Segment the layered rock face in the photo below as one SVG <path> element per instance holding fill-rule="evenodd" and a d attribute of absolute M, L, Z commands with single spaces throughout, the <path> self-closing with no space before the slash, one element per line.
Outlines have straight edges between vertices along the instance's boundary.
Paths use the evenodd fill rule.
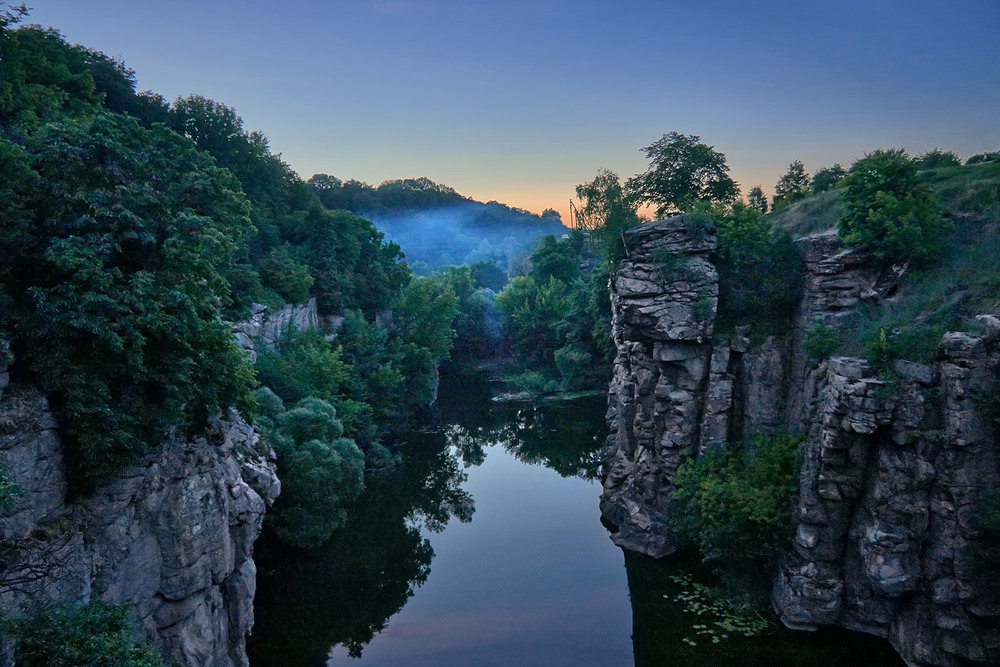
<path fill-rule="evenodd" d="M 69 502 L 57 426 L 42 395 L 30 389 L 10 387 L 0 402 L 0 452 L 13 480 L 24 492 L 12 512 L 0 521 L 0 606 L 8 616 L 26 615 L 54 603 L 83 603 L 98 599 L 131 607 L 139 630 L 181 665 L 246 666 L 245 639 L 253 623 L 252 606 L 256 573 L 251 548 L 260 530 L 266 506 L 281 490 L 272 465 L 256 451 L 258 434 L 234 412 L 213 421 L 205 437 L 188 442 L 177 439 L 86 498 Z"/>
<path fill-rule="evenodd" d="M 774 584 L 774 607 L 790 627 L 841 626 L 887 637 L 910 665 L 1000 664 L 1000 603 L 995 582 L 984 582 L 977 556 L 979 493 L 1000 486 L 996 426 L 980 407 L 980 397 L 995 394 L 1000 363 L 1000 320 L 982 316 L 984 334 L 950 333 L 943 338 L 939 359 L 931 367 L 899 360 L 890 379 L 881 379 L 868 362 L 853 358 L 810 359 L 803 346 L 807 331 L 818 321 L 833 329 L 843 325 L 858 302 L 885 298 L 895 277 L 869 273 L 862 254 L 846 248 L 830 233 L 799 241 L 806 287 L 792 330 L 753 346 L 742 328 L 730 337 L 712 339 L 716 270 L 705 260 L 714 238 L 691 239 L 678 219 L 642 225 L 632 232 L 630 256 L 620 264 L 613 291 L 613 331 L 618 354 L 609 394 L 609 435 L 601 509 L 605 518 L 620 528 L 613 538 L 622 547 L 659 557 L 677 549 L 669 528 L 673 473 L 686 459 L 725 442 L 738 442 L 753 432 L 786 429 L 806 435 L 794 537 Z M 708 299 L 714 304 L 707 318 L 695 304 Z"/>

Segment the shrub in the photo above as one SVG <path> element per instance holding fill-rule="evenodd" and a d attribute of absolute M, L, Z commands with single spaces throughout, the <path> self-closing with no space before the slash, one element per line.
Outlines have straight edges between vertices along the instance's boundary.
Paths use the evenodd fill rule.
<path fill-rule="evenodd" d="M 799 438 L 785 434 L 756 436 L 748 445 L 712 448 L 697 460 L 690 460 L 679 468 L 674 479 L 676 489 L 672 497 L 675 509 L 671 526 L 678 536 L 698 546 L 706 563 L 745 563 L 751 566 L 770 565 L 791 531 L 793 501 L 796 488 Z"/>
<path fill-rule="evenodd" d="M 15 630 L 17 636 L 16 665 L 26 667 L 159 667 L 162 663 L 158 649 L 135 639 L 126 608 L 98 602 L 79 607 L 64 607 L 37 615 L 16 625 Z"/>
<path fill-rule="evenodd" d="M 745 323 L 758 324 L 764 330 L 787 323 L 798 304 L 801 281 L 801 263 L 791 237 L 788 233 L 776 228 L 757 211 L 737 202 L 729 211 L 718 215 L 718 246 L 713 260 L 719 271 L 718 321 L 717 328 L 722 329 Z"/>
<path fill-rule="evenodd" d="M 960 166 L 961 161 L 957 153 L 953 151 L 944 151 L 939 148 L 936 148 L 931 151 L 920 155 L 915 158 L 916 166 L 920 169 L 934 169 L 938 168 Z"/>
<path fill-rule="evenodd" d="M 952 225 L 943 218 L 937 202 L 926 188 L 918 182 L 916 165 L 903 149 L 880 149 L 855 162 L 843 183 L 843 197 L 847 212 L 838 222 L 839 233 L 846 243 L 868 249 L 876 261 L 890 263 L 916 262 L 925 263 L 937 257 L 942 249 L 946 234 L 952 230 Z"/>
<path fill-rule="evenodd" d="M 976 154 L 967 159 L 965 165 L 973 165 L 1000 160 L 1000 152 L 987 152 L 985 153 Z"/>
<path fill-rule="evenodd" d="M 821 320 L 817 320 L 811 329 L 806 333 L 805 346 L 805 350 L 810 357 L 817 360 L 823 360 L 830 356 L 833 352 L 838 342 L 838 336 L 835 330 L 831 329 Z"/>
<path fill-rule="evenodd" d="M 576 345 L 570 344 L 556 350 L 554 354 L 555 364 L 562 379 L 562 389 L 576 389 L 584 386 L 592 368 L 592 357 L 588 351 Z"/>
<path fill-rule="evenodd" d="M 267 518 L 278 537 L 288 544 L 304 549 L 322 545 L 345 522 L 347 506 L 354 501 L 363 489 L 364 471 L 364 455 L 353 440 L 342 437 L 344 428 L 333 405 L 314 396 L 300 401 L 291 409 L 276 415 L 272 420 L 273 426 L 265 428 L 265 436 L 275 448 L 282 485 L 281 495 Z"/>

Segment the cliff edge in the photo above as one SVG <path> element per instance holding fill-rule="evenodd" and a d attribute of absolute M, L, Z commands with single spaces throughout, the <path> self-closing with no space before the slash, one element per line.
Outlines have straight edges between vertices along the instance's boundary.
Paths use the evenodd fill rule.
<path fill-rule="evenodd" d="M 789 430 L 805 436 L 793 541 L 782 560 L 773 589 L 773 607 L 786 626 L 807 629 L 837 625 L 887 638 L 910 665 L 997 664 L 1000 660 L 1000 600 L 995 582 L 986 581 L 976 555 L 982 535 L 975 522 L 979 493 L 1000 486 L 996 425 L 982 408 L 980 398 L 996 394 L 1000 364 L 1000 320 L 988 315 L 979 318 L 983 333 L 947 332 L 932 365 L 897 360 L 890 374 L 879 374 L 867 360 L 845 357 L 814 359 L 805 350 L 806 331 L 817 322 L 833 329 L 843 326 L 858 303 L 880 300 L 893 290 L 894 275 L 871 272 L 863 252 L 846 247 L 830 232 L 798 241 L 804 279 L 802 300 L 790 331 L 750 339 L 747 326 L 725 336 L 714 335 L 718 275 L 707 257 L 716 242 L 711 229 L 691 235 L 680 217 L 641 225 L 627 235 L 629 256 L 619 264 L 612 286 L 613 334 L 617 355 L 609 393 L 608 419 L 610 434 L 605 454 L 602 515 L 618 529 L 612 538 L 619 546 L 658 558 L 679 547 L 670 530 L 672 479 L 679 465 L 709 448 L 742 441 L 755 432 Z"/>

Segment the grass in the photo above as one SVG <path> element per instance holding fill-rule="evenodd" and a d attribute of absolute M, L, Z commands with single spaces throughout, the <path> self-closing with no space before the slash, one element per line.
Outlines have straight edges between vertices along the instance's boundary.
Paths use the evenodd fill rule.
<path fill-rule="evenodd" d="M 835 228 L 839 217 L 846 212 L 841 203 L 839 190 L 834 189 L 798 202 L 768 215 L 775 226 L 785 228 L 795 237 L 801 237 Z"/>
<path fill-rule="evenodd" d="M 902 278 L 898 293 L 881 304 L 858 307 L 853 325 L 841 333 L 835 353 L 860 356 L 882 363 L 901 358 L 927 363 L 935 357 L 943 333 L 950 330 L 978 330 L 975 315 L 986 313 L 1000 313 L 1000 162 L 921 171 L 920 178 L 933 192 L 955 225 L 940 259 L 929 266 L 911 270 Z M 801 202 L 775 216 L 778 224 L 797 226 L 796 233 L 835 224 L 835 205 L 829 197 L 833 192 Z M 814 211 L 818 219 L 810 222 L 798 219 L 808 211 Z"/>

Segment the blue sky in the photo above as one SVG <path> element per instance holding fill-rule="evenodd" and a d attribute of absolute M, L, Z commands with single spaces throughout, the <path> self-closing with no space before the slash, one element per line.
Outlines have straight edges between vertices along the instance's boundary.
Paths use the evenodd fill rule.
<path fill-rule="evenodd" d="M 744 192 L 757 183 L 769 191 L 793 159 L 801 159 L 810 173 L 839 161 L 845 166 L 877 147 L 903 147 L 915 154 L 940 146 L 963 155 L 1000 149 L 1000 3 L 996 0 L 843 0 L 839 2 L 714 0 L 682 1 L 494 0 L 274 1 L 33 0 L 28 21 L 58 28 L 66 38 L 122 59 L 137 72 L 139 90 L 152 89 L 169 99 L 197 93 L 235 107 L 249 129 L 260 130 L 303 179 L 320 172 L 376 184 L 387 179 L 426 176 L 482 201 L 493 199 L 538 212 L 551 206 L 565 216 L 576 184 L 591 180 L 602 166 L 628 178 L 648 165 L 640 149 L 671 131 L 697 135 L 724 154 Z"/>

